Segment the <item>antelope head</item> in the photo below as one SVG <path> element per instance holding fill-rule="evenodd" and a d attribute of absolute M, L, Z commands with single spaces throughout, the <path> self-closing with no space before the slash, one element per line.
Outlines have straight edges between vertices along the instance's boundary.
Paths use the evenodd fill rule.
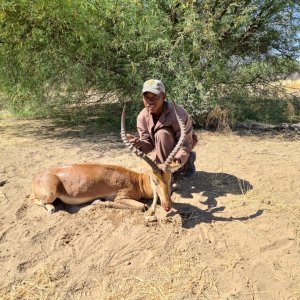
<path fill-rule="evenodd" d="M 186 135 L 185 130 L 185 126 L 183 122 L 180 118 L 174 101 L 172 101 L 174 106 L 176 117 L 178 121 L 181 131 L 181 135 L 176 145 L 163 164 L 158 164 L 150 158 L 143 152 L 130 143 L 126 135 L 125 126 L 125 111 L 126 105 L 124 106 L 122 115 L 121 126 L 121 136 L 122 140 L 127 147 L 134 153 L 141 158 L 151 167 L 152 171 L 150 175 L 150 183 L 152 188 L 153 194 L 153 199 L 152 210 L 154 214 L 157 198 L 160 197 L 161 205 L 166 211 L 170 211 L 172 207 L 171 192 L 171 187 L 172 173 L 178 170 L 181 166 L 181 164 L 173 161 L 176 155 L 183 143 Z"/>

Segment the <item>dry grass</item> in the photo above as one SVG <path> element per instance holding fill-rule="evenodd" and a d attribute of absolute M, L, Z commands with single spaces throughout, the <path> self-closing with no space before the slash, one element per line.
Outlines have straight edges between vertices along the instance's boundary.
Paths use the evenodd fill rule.
<path fill-rule="evenodd" d="M 288 91 L 292 93 L 294 93 L 298 94 L 299 97 L 300 93 L 300 79 L 296 80 L 285 80 L 281 81 L 281 83 L 285 88 Z"/>
<path fill-rule="evenodd" d="M 53 297 L 55 290 L 55 283 L 52 276 L 49 265 L 35 272 L 34 276 L 27 279 L 25 277 L 22 281 L 0 290 L 0 298 L 3 300 L 28 299 L 33 300 L 41 300 L 54 299 Z"/>
<path fill-rule="evenodd" d="M 170 257 L 166 257 L 166 263 L 162 266 L 157 264 L 152 267 L 156 276 L 142 278 L 133 276 L 125 277 L 105 274 L 108 280 L 103 281 L 98 279 L 94 279 L 95 287 L 98 292 L 98 296 L 94 295 L 91 299 L 111 300 L 120 299 L 138 299 L 161 300 L 169 300 L 178 299 L 178 290 L 184 299 L 184 295 L 193 295 L 195 299 L 209 299 L 211 294 L 217 293 L 217 284 L 213 272 L 201 259 L 199 255 L 191 257 L 186 257 L 179 255 Z M 0 300 L 13 300 L 20 299 L 33 300 L 64 299 L 63 294 L 57 295 L 57 288 L 60 290 L 57 275 L 52 269 L 55 267 L 48 265 L 36 271 L 32 276 L 7 287 L 0 289 Z"/>
<path fill-rule="evenodd" d="M 206 122 L 206 128 L 211 129 L 215 129 L 225 131 L 225 130 L 229 130 L 232 123 L 232 119 L 229 111 L 227 108 L 223 109 L 222 109 L 218 106 L 217 106 L 212 110 L 210 111 L 207 117 Z"/>
<path fill-rule="evenodd" d="M 298 80 L 281 80 L 274 82 L 274 86 L 277 87 L 283 88 L 285 91 L 292 95 L 300 97 L 300 79 L 296 79 Z"/>
<path fill-rule="evenodd" d="M 298 105 L 295 106 L 295 102 L 299 101 L 300 93 L 300 79 L 296 80 L 279 80 L 270 84 L 272 85 L 267 87 L 265 86 L 261 87 L 263 94 L 268 93 L 268 97 L 274 98 L 274 104 L 276 108 L 276 99 L 285 99 L 287 102 L 287 107 L 285 112 L 281 114 L 285 114 L 289 122 L 299 122 L 300 120 L 299 118 Z M 220 131 L 229 131 L 232 126 L 234 122 L 233 117 L 231 114 L 230 110 L 226 108 L 224 109 L 217 105 L 209 112 L 207 116 L 205 125 L 207 129 L 212 129 Z M 258 100 L 257 104 L 256 102 L 257 109 L 262 108 L 263 110 L 267 110 L 261 106 L 262 100 Z M 253 96 L 259 97 L 256 91 L 252 91 Z M 256 109 L 254 106 L 252 109 Z"/>
<path fill-rule="evenodd" d="M 176 299 L 179 290 L 182 295 L 194 295 L 196 300 L 207 297 L 209 300 L 209 292 L 216 289 L 216 283 L 214 279 L 213 271 L 203 262 L 198 254 L 196 254 L 191 258 L 179 256 L 173 257 L 169 260 L 169 264 L 165 266 L 157 266 L 157 277 L 154 283 L 163 293 L 164 296 L 159 299 Z"/>
<path fill-rule="evenodd" d="M 129 299 L 169 300 L 178 299 L 185 299 L 185 295 L 193 295 L 195 299 L 209 299 L 211 294 L 216 292 L 217 287 L 212 270 L 204 263 L 198 255 L 188 258 L 177 255 L 178 256 L 166 257 L 167 262 L 162 266 L 157 264 L 153 266 L 153 271 L 155 272 L 155 276 L 144 278 L 134 276 L 121 279 L 120 278 L 111 278 L 109 285 L 106 285 L 99 281 L 97 282 L 100 287 L 100 300 Z M 178 290 L 181 296 L 182 297 L 178 298 Z"/>

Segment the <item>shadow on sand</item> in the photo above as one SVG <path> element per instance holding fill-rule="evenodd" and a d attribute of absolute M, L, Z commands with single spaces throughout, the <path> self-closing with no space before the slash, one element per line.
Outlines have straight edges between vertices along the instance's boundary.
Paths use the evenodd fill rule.
<path fill-rule="evenodd" d="M 176 210 L 171 212 L 166 217 L 171 217 L 177 214 L 181 215 L 183 228 L 193 228 L 198 224 L 203 222 L 208 223 L 215 221 L 221 221 L 225 222 L 232 221 L 243 221 L 257 217 L 261 215 L 264 211 L 260 210 L 251 215 L 242 217 L 230 217 L 230 218 L 214 216 L 214 213 L 225 210 L 225 206 L 217 207 L 217 198 L 228 194 L 239 195 L 245 194 L 254 187 L 247 181 L 226 173 L 212 173 L 201 171 L 197 171 L 193 177 L 188 179 L 183 177 L 179 180 L 176 192 L 181 198 L 186 199 L 194 198 L 192 194 L 199 193 L 208 198 L 200 204 L 207 205 L 207 209 L 203 210 L 193 205 L 186 203 L 174 203 L 173 208 Z"/>
<path fill-rule="evenodd" d="M 188 178 L 183 177 L 179 179 L 176 192 L 182 199 L 191 199 L 195 193 L 201 193 L 201 195 L 207 197 L 201 204 L 207 205 L 207 209 L 204 210 L 188 203 L 174 203 L 172 211 L 166 215 L 169 217 L 179 214 L 182 219 L 182 228 L 192 228 L 201 223 L 210 223 L 216 221 L 228 222 L 233 221 L 244 221 L 255 218 L 261 215 L 264 211 L 260 210 L 248 216 L 238 217 L 224 217 L 214 216 L 215 213 L 225 210 L 225 206 L 217 207 L 217 198 L 228 194 L 239 195 L 245 194 L 254 187 L 249 182 L 232 175 L 224 173 L 210 173 L 198 170 L 192 178 Z M 78 213 L 84 207 L 91 205 L 91 202 L 79 205 L 66 205 L 58 199 L 54 202 L 56 211 L 62 210 L 72 214 Z M 146 203 L 150 205 L 152 201 Z"/>
<path fill-rule="evenodd" d="M 75 214 L 79 212 L 82 209 L 86 207 L 91 205 L 92 201 L 90 202 L 85 203 L 77 205 L 71 205 L 63 203 L 60 199 L 56 199 L 53 204 L 55 207 L 55 212 L 62 211 L 68 212 L 70 214 Z"/>

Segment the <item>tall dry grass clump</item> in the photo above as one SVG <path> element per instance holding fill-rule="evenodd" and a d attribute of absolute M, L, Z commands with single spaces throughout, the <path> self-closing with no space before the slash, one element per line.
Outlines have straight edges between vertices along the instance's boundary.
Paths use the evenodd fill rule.
<path fill-rule="evenodd" d="M 206 120 L 206 124 L 205 125 L 207 129 L 213 129 L 217 130 L 224 131 L 230 130 L 230 128 L 233 122 L 232 121 L 232 117 L 230 112 L 227 108 L 223 109 L 221 109 L 221 107 L 217 105 L 216 107 L 209 112 Z"/>

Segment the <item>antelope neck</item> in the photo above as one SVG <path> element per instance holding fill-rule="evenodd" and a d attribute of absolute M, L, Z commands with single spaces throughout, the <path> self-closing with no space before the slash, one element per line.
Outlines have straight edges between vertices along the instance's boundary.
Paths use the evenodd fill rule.
<path fill-rule="evenodd" d="M 140 187 L 141 194 L 142 198 L 149 199 L 153 198 L 153 192 L 150 181 L 150 175 L 146 174 L 141 174 L 139 183 Z"/>

